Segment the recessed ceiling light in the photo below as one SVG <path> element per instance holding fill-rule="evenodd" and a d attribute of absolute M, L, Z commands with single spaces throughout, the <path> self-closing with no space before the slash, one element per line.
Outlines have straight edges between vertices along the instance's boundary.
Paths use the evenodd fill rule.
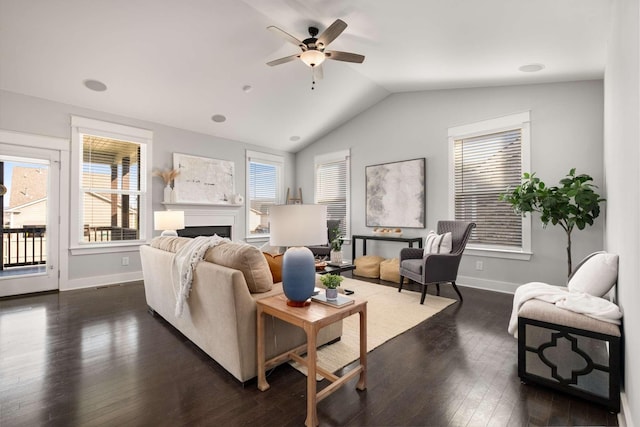
<path fill-rule="evenodd" d="M 251 87 L 253 86 L 248 85 L 244 85 L 242 88 L 243 92 L 247 93 L 251 92 L 253 88 Z"/>
<path fill-rule="evenodd" d="M 546 67 L 542 64 L 528 64 L 520 67 L 519 66 L 519 70 L 522 72 L 537 72 L 542 70 Z"/>
<path fill-rule="evenodd" d="M 217 123 L 221 123 L 226 121 L 226 117 L 225 116 L 220 114 L 216 114 L 211 117 L 212 121 L 216 122 Z"/>
<path fill-rule="evenodd" d="M 289 137 L 290 141 L 295 142 L 300 140 L 301 138 L 300 136 L 294 135 L 294 136 Z"/>
<path fill-rule="evenodd" d="M 97 81 L 99 80 L 88 79 L 83 82 L 85 86 L 89 89 L 93 91 L 101 92 L 107 90 L 107 86 L 103 82 Z"/>

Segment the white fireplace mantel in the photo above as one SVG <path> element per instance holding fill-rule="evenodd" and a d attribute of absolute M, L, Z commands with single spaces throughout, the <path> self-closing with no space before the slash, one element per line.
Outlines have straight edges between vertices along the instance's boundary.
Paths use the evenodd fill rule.
<path fill-rule="evenodd" d="M 167 210 L 182 210 L 185 214 L 185 226 L 231 226 L 231 239 L 234 240 L 236 224 L 238 224 L 238 217 L 240 209 L 243 205 L 239 204 L 221 204 L 199 203 L 162 203 Z"/>

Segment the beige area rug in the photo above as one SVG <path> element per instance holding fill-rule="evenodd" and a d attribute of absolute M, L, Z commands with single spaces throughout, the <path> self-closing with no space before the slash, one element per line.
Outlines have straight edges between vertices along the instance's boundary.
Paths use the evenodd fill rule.
<path fill-rule="evenodd" d="M 369 352 L 394 337 L 399 335 L 439 312 L 456 301 L 451 299 L 431 295 L 427 295 L 424 305 L 420 305 L 420 293 L 406 290 L 399 293 L 397 288 L 346 278 L 340 287 L 355 291 L 354 296 L 367 300 L 367 351 Z M 343 334 L 340 341 L 323 347 L 318 350 L 318 364 L 330 372 L 334 372 L 359 358 L 359 315 L 355 314 L 343 320 Z M 306 375 L 306 367 L 291 360 L 290 365 Z"/>

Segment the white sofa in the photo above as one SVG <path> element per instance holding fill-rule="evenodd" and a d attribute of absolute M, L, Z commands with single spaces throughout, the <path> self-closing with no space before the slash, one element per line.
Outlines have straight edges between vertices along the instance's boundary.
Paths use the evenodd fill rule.
<path fill-rule="evenodd" d="M 230 242 L 211 249 L 207 253 L 204 260 L 197 265 L 190 295 L 181 317 L 176 317 L 174 313 L 178 289 L 177 276 L 173 263 L 175 250 L 185 243 L 184 237 L 157 237 L 151 245 L 140 248 L 146 298 L 149 308 L 166 320 L 241 382 L 245 382 L 257 375 L 256 346 L 256 300 L 283 292 L 281 283 L 273 283 L 269 267 L 260 250 L 250 245 Z M 303 330 L 269 316 L 265 321 L 266 355 L 269 358 L 302 345 L 307 341 Z M 338 322 L 321 330 L 318 339 L 319 345 L 338 339 L 342 333 L 342 323 Z M 264 292 L 250 292 L 249 286 L 253 288 L 272 288 Z M 232 268 L 221 264 L 236 266 Z"/>

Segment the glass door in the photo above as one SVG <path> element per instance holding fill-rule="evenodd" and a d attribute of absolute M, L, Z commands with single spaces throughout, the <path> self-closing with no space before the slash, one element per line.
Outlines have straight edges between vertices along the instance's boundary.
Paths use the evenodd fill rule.
<path fill-rule="evenodd" d="M 37 148 L 21 147 L 0 143 L 0 200 L 3 222 L 0 234 L 2 242 L 0 253 L 2 264 L 0 268 L 0 297 L 58 289 L 59 273 L 58 263 L 59 251 L 58 221 L 59 215 L 59 151 Z"/>

